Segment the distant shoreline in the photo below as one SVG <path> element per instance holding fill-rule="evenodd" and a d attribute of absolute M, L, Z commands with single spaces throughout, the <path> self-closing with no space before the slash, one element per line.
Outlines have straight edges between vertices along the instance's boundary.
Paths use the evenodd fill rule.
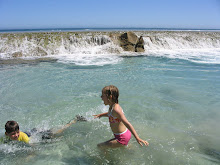
<path fill-rule="evenodd" d="M 188 32 L 186 31 L 204 32 L 220 32 L 220 29 L 195 29 L 177 28 L 43 28 L 41 29 L 0 29 L 0 33 L 21 33 L 44 32 L 105 32 L 128 31 L 181 31 Z"/>

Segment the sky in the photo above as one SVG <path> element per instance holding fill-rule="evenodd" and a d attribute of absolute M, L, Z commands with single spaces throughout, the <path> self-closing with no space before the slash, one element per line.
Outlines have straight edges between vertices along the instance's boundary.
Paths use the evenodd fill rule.
<path fill-rule="evenodd" d="M 124 28 L 167 28 L 212 29 L 220 29 L 220 0 L 0 0 L 0 29 L 26 29 L 49 28 Z"/>

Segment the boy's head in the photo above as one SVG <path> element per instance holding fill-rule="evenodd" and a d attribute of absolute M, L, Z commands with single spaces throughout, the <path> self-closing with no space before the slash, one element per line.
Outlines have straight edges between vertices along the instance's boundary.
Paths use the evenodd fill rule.
<path fill-rule="evenodd" d="M 12 140 L 18 140 L 20 134 L 19 131 L 19 126 L 17 122 L 15 121 L 8 121 L 5 125 L 5 132 L 6 130 L 5 135 L 7 136 Z"/>

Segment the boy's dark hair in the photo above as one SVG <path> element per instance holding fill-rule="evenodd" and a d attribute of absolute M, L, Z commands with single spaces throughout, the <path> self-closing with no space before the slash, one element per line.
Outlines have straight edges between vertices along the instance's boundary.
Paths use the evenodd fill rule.
<path fill-rule="evenodd" d="M 19 130 L 19 126 L 17 122 L 15 121 L 7 121 L 7 123 L 5 125 L 5 131 L 8 133 L 15 132 L 13 131 L 18 131 Z"/>

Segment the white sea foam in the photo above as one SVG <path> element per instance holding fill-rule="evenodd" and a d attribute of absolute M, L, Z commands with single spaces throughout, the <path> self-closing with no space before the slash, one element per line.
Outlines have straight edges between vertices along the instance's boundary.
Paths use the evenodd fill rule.
<path fill-rule="evenodd" d="M 200 63 L 215 64 L 220 64 L 220 49 L 190 49 L 192 50 L 188 49 L 190 50 L 165 50 L 153 51 L 149 51 L 146 55 L 158 57 L 164 57 L 174 59 L 180 59 L 185 60 L 196 63 Z"/>
<path fill-rule="evenodd" d="M 59 60 L 58 61 L 58 62 L 67 63 L 72 63 L 76 65 L 96 65 L 101 66 L 109 64 L 115 64 L 121 61 L 123 59 L 115 53 L 120 48 L 112 43 L 108 43 L 104 45 L 82 45 L 77 47 L 71 48 L 71 53 L 67 52 L 62 46 L 59 50 L 60 53 L 56 55 L 52 55 L 49 57 L 53 57 Z"/>
<path fill-rule="evenodd" d="M 52 57 L 58 59 L 58 62 L 65 63 L 71 63 L 76 65 L 87 66 L 94 65 L 101 66 L 111 64 L 115 64 L 122 60 L 123 59 L 119 56 L 114 55 L 98 54 L 60 54 Z"/>
<path fill-rule="evenodd" d="M 6 153 L 6 154 L 11 153 L 20 152 L 18 151 L 26 152 L 24 151 L 28 152 L 29 150 L 29 152 L 33 150 L 33 149 L 26 145 L 12 144 L 0 144 L 0 151 Z"/>

